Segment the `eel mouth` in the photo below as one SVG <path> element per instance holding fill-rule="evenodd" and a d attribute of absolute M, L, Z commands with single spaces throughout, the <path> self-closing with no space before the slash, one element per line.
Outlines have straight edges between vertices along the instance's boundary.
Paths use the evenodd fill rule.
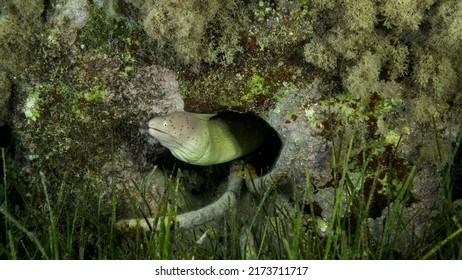
<path fill-rule="evenodd" d="M 156 128 L 151 127 L 150 126 L 148 130 L 150 134 L 154 136 L 155 133 L 167 134 L 167 133 L 163 131 Z"/>

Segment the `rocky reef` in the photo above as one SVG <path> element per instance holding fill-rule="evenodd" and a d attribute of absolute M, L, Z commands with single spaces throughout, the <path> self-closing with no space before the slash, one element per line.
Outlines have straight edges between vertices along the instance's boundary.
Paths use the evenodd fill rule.
<path fill-rule="evenodd" d="M 226 176 L 213 169 L 200 170 L 177 162 L 147 134 L 147 122 L 151 117 L 175 111 L 186 110 L 205 113 L 226 110 L 255 113 L 263 117 L 278 131 L 284 144 L 279 160 L 271 173 L 261 180 L 272 179 L 251 192 L 262 195 L 270 185 L 281 191 L 281 208 L 310 206 L 316 212 L 304 216 L 306 225 L 315 214 L 320 236 L 328 235 L 340 185 L 345 183 L 354 190 L 375 198 L 370 202 L 367 229 L 374 241 L 391 232 L 399 243 L 393 243 L 400 256 L 410 255 L 413 247 L 428 231 L 426 224 L 445 213 L 446 202 L 460 204 L 461 192 L 446 193 L 443 187 L 444 171 L 461 164 L 456 156 L 462 137 L 462 2 L 457 0 L 402 1 L 394 0 L 336 1 L 302 0 L 245 1 L 155 0 L 44 1 L 6 0 L 0 4 L 0 126 L 10 128 L 13 141 L 9 147 L 25 180 L 32 181 L 41 173 L 52 193 L 57 194 L 63 186 L 71 186 L 70 195 L 91 214 L 96 211 L 88 201 L 98 201 L 103 216 L 109 217 L 117 197 L 117 217 L 128 218 L 136 212 L 131 205 L 139 203 L 143 213 L 153 213 L 167 185 L 182 185 L 186 193 L 204 192 L 205 196 L 216 197 L 221 188 L 215 189 Z M 341 204 L 342 216 L 354 212 L 355 204 L 346 197 Z M 387 217 L 398 210 L 403 223 L 387 226 Z M 32 189 L 24 189 L 26 199 L 35 198 Z"/>

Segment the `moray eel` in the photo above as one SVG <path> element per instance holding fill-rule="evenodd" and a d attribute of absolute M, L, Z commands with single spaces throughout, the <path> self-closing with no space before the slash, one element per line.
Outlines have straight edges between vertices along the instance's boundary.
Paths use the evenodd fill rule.
<path fill-rule="evenodd" d="M 158 140 L 164 146 L 169 149 L 176 158 L 190 164 L 202 166 L 206 166 L 224 163 L 243 156 L 257 149 L 274 130 L 260 117 L 250 114 L 245 114 L 234 112 L 223 112 L 211 114 L 202 114 L 186 112 L 175 112 L 167 115 L 156 117 L 150 120 L 148 124 L 149 128 L 149 133 Z"/>

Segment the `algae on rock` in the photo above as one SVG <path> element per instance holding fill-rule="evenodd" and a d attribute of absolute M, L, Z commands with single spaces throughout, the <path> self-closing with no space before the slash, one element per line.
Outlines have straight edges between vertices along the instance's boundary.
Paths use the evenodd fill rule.
<path fill-rule="evenodd" d="M 0 70 L 0 126 L 2 126 L 7 123 L 10 122 L 10 109 L 11 83 L 6 72 Z"/>
<path fill-rule="evenodd" d="M 20 75 L 31 62 L 35 59 L 33 51 L 33 46 L 37 41 L 39 32 L 43 26 L 41 16 L 43 12 L 44 5 L 42 0 L 34 0 L 30 1 L 24 0 L 5 0 L 0 6 L 0 69 L 4 68 L 15 75 Z"/>
<path fill-rule="evenodd" d="M 148 11 L 144 23 L 147 34 L 161 46 L 172 46 L 176 53 L 183 63 L 197 67 L 202 62 L 217 62 L 226 65 L 231 64 L 236 53 L 244 51 L 239 45 L 239 32 L 241 32 L 243 27 L 239 22 L 246 19 L 245 15 L 238 14 L 241 12 L 237 1 L 232 1 L 214 0 L 210 1 L 190 0 L 183 1 L 177 0 L 172 1 L 168 0 L 162 0 L 160 1 L 148 1 L 144 4 L 144 8 Z"/>

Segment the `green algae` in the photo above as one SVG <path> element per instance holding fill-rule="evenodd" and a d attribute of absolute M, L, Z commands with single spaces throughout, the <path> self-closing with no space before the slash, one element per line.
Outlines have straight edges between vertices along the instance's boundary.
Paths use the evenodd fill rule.
<path fill-rule="evenodd" d="M 242 111 L 249 111 L 260 113 L 271 108 L 280 97 L 281 89 L 296 85 L 300 86 L 309 80 L 304 81 L 302 78 L 304 76 L 303 69 L 289 61 L 279 64 L 273 68 L 271 63 L 262 65 L 254 61 L 250 60 L 243 65 L 238 67 L 218 69 L 209 72 L 198 78 L 194 75 L 180 75 L 180 91 L 185 100 L 187 110 L 203 112 L 210 112 L 219 110 L 232 109 Z"/>
<path fill-rule="evenodd" d="M 40 93 L 41 88 L 42 87 L 38 86 L 37 87 L 27 98 L 24 105 L 23 110 L 25 117 L 29 120 L 33 122 L 37 120 L 39 118 L 40 114 L 40 102 L 41 104 Z"/>
<path fill-rule="evenodd" d="M 100 89 L 98 88 L 91 91 L 83 93 L 84 99 L 89 102 L 96 102 L 105 101 L 107 97 L 107 91 L 104 89 Z"/>
<path fill-rule="evenodd" d="M 268 90 L 265 85 L 265 79 L 262 77 L 256 74 L 255 74 L 250 77 L 250 78 L 247 83 L 246 88 L 247 86 L 247 93 L 241 97 L 242 101 L 246 102 L 254 98 L 258 95 L 266 95 L 268 94 Z"/>
<path fill-rule="evenodd" d="M 108 86 L 99 73 L 92 73 L 94 69 L 85 63 L 89 56 L 103 55 L 117 58 L 130 56 L 129 51 L 121 51 L 113 47 L 109 35 L 112 31 L 117 31 L 118 36 L 128 31 L 113 23 L 104 21 L 104 11 L 97 7 L 92 7 L 89 20 L 77 38 L 76 45 L 79 46 L 73 56 L 69 56 L 63 51 L 68 47 L 60 41 L 53 40 L 45 33 L 36 55 L 43 58 L 36 60 L 28 65 L 27 75 L 35 79 L 35 86 L 19 86 L 18 97 L 24 98 L 20 112 L 26 119 L 26 125 L 18 122 L 22 118 L 17 118 L 17 125 L 22 128 L 18 131 L 18 136 L 28 139 L 26 159 L 34 159 L 28 163 L 41 170 L 51 180 L 59 180 L 63 176 L 75 176 L 79 178 L 85 178 L 86 174 L 95 174 L 109 159 L 113 149 L 113 143 L 126 132 L 122 129 L 113 135 L 114 127 L 120 127 L 119 120 L 111 117 L 115 110 L 120 110 L 120 105 L 116 106 L 108 101 Z M 133 65 L 134 58 L 121 60 L 123 68 Z M 101 177 L 92 175 L 87 178 L 89 183 Z M 129 75 L 131 71 L 126 70 L 125 75 Z M 125 43 L 130 41 L 123 36 Z"/>

